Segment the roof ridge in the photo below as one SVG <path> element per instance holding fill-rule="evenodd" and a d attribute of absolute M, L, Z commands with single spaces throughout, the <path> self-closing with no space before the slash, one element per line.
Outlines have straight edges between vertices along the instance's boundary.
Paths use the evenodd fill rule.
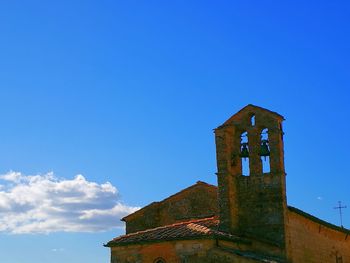
<path fill-rule="evenodd" d="M 171 198 L 172 197 L 189 190 L 199 185 L 205 185 L 211 187 L 215 187 L 217 186 L 201 181 L 197 181 L 196 183 L 189 186 L 181 190 L 180 191 L 169 196 L 160 201 L 157 201 L 160 203 L 165 201 Z"/>
<path fill-rule="evenodd" d="M 243 238 L 226 232 L 222 232 L 217 228 L 219 220 L 217 216 L 207 217 L 209 218 L 190 220 L 167 225 L 145 230 L 132 233 L 115 238 L 103 246 L 109 247 L 116 246 L 121 246 L 134 243 L 154 242 L 158 242 L 164 240 L 172 240 L 200 238 L 222 238 L 226 240 L 236 241 L 243 242 L 251 242 L 248 240 Z"/>
<path fill-rule="evenodd" d="M 209 221 L 211 220 L 218 219 L 217 216 L 213 216 L 211 217 L 199 219 L 193 219 L 188 221 L 184 221 L 171 224 L 157 227 L 139 231 L 123 235 L 113 239 L 113 241 L 122 238 L 129 237 L 140 234 L 147 233 L 153 231 L 162 229 L 172 227 L 194 223 Z"/>

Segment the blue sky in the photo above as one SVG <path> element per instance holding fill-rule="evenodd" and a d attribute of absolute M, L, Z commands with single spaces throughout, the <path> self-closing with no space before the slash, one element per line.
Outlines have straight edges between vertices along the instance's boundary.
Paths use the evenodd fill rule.
<path fill-rule="evenodd" d="M 349 206 L 344 212 L 344 226 L 350 227 L 350 199 L 348 193 L 350 150 L 349 128 L 350 40 L 350 5 L 345 1 L 296 1 L 290 2 L 258 1 L 72 1 L 3 1 L 0 5 L 1 58 L 0 63 L 0 157 L 1 191 L 8 201 L 3 204 L 0 225 L 1 263 L 61 262 L 88 263 L 109 262 L 109 251 L 101 244 L 124 232 L 118 219 L 128 211 L 166 197 L 200 180 L 216 184 L 215 150 L 213 130 L 246 104 L 252 103 L 276 111 L 285 116 L 285 154 L 288 200 L 290 204 L 335 224 L 339 224 L 339 216 L 333 208 L 339 199 Z M 79 226 L 76 212 L 88 209 L 83 224 Z M 31 211 L 33 218 L 20 219 L 22 211 Z M 77 206 L 67 206 L 67 198 L 71 198 Z M 37 212 L 44 217 L 36 223 Z M 46 203 L 58 210 L 50 211 Z"/>

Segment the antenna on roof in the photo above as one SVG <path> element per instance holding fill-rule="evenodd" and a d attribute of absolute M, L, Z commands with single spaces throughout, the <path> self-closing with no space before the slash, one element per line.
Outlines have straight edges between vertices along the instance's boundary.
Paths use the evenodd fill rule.
<path fill-rule="evenodd" d="M 338 206 L 333 208 L 335 209 L 339 209 L 340 219 L 342 229 L 343 228 L 342 217 L 342 209 L 347 208 L 347 206 L 343 206 L 341 205 L 341 201 L 338 201 Z"/>

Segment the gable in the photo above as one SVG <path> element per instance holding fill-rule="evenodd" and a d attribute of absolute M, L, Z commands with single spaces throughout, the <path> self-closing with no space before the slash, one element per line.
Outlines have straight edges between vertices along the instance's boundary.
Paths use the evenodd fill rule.
<path fill-rule="evenodd" d="M 159 202 L 154 202 L 147 206 L 121 219 L 126 222 L 126 232 L 127 234 L 148 229 L 167 225 L 188 220 L 204 218 L 218 215 L 217 187 L 200 181 L 195 184 L 163 200 Z"/>
<path fill-rule="evenodd" d="M 260 119 L 269 120 L 276 120 L 280 122 L 284 120 L 283 116 L 277 113 L 261 107 L 250 104 L 249 104 L 243 108 L 235 114 L 233 115 L 228 119 L 221 125 L 217 128 L 219 129 L 228 125 L 230 125 L 238 122 L 242 124 L 247 124 L 245 125 L 249 126 L 248 122 L 250 122 L 250 117 L 255 116 L 257 116 L 259 120 Z"/>

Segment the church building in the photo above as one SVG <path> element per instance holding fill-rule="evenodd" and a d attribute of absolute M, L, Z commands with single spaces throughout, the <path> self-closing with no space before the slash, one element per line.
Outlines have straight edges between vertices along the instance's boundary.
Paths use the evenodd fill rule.
<path fill-rule="evenodd" d="M 217 166 L 217 186 L 199 182 L 159 202 L 154 202 L 122 219 L 126 224 L 126 234 L 115 238 L 104 245 L 111 250 L 111 263 L 242 263 L 265 262 L 322 263 L 350 263 L 350 230 L 326 222 L 296 208 L 288 206 L 286 198 L 286 175 L 284 165 L 283 129 L 282 124 L 284 118 L 278 113 L 250 104 L 232 116 L 215 130 Z"/>

